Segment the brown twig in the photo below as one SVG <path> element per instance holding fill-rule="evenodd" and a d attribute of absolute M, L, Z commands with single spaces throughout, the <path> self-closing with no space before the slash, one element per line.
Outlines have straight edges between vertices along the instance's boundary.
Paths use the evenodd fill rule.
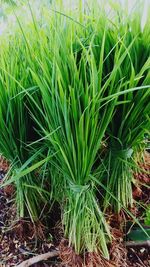
<path fill-rule="evenodd" d="M 136 242 L 132 241 L 125 242 L 125 246 L 128 247 L 135 247 L 133 248 L 138 247 L 150 247 L 150 240 L 147 240 L 145 241 Z"/>
<path fill-rule="evenodd" d="M 29 259 L 24 261 L 18 265 L 16 266 L 19 267 L 28 267 L 36 263 L 41 261 L 46 260 L 49 258 L 55 257 L 59 256 L 59 251 L 55 250 L 51 252 L 49 252 L 35 256 Z"/>

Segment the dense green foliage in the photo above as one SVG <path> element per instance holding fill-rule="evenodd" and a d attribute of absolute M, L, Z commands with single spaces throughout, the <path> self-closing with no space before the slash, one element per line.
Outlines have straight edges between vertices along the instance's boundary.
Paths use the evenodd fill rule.
<path fill-rule="evenodd" d="M 59 11 L 43 9 L 42 16 L 37 18 L 30 7 L 31 19 L 27 25 L 17 16 L 18 26 L 14 35 L 8 35 L 1 40 L 0 57 L 0 152 L 12 162 L 12 178 L 7 177 L 5 185 L 12 182 L 16 185 L 16 200 L 18 204 L 19 216 L 25 216 L 30 215 L 33 220 L 37 220 L 43 203 L 49 201 L 57 201 L 61 208 L 64 233 L 79 255 L 83 251 L 93 252 L 102 252 L 105 257 L 109 258 L 107 245 L 111 240 L 110 226 L 106 219 L 105 214 L 108 207 L 119 212 L 121 208 L 126 209 L 133 204 L 132 193 L 133 171 L 136 167 L 135 160 L 136 155 L 141 149 L 145 134 L 149 133 L 150 127 L 150 35 L 148 21 L 141 30 L 141 21 L 136 12 L 130 16 L 123 16 L 119 9 L 114 9 L 112 19 L 108 18 L 106 10 L 96 2 L 83 8 L 81 0 L 77 12 L 65 11 L 61 2 Z M 34 172 L 38 169 L 38 174 Z"/>

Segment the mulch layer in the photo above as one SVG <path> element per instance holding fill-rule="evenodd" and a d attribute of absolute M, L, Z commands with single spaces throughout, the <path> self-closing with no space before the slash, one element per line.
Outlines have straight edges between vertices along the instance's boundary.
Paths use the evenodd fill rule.
<path fill-rule="evenodd" d="M 14 203 L 14 187 L 9 185 L 4 188 L 0 188 L 0 267 L 7 267 L 16 266 L 25 260 L 37 255 L 58 249 L 58 244 L 57 235 L 59 230 L 46 227 L 40 222 L 35 225 L 27 218 L 23 218 L 19 220 L 16 220 L 16 207 Z M 114 239 L 110 248 L 111 262 L 106 264 L 106 266 L 127 267 L 146 267 L 150 266 L 150 247 L 142 247 L 126 248 L 123 241 L 124 233 L 121 229 L 120 225 L 122 224 L 125 215 L 122 212 L 119 216 L 114 214 L 110 215 L 112 231 Z M 141 171 L 135 174 L 136 181 L 137 181 L 133 188 L 133 197 L 139 202 L 150 206 L 150 188 L 146 187 L 150 184 L 150 174 L 147 174 L 150 170 L 150 153 L 145 153 L 145 163 L 140 163 L 140 167 L 147 171 L 146 173 Z M 32 265 L 34 267 L 68 267 L 57 258 L 52 258 L 52 259 Z M 1 183 L 10 165 L 0 156 L 0 183 Z M 135 205 L 131 211 L 135 215 L 139 218 L 142 217 L 143 209 Z M 52 237 L 53 233 L 55 236 L 54 240 Z M 54 216 L 53 221 L 55 218 L 55 213 Z M 49 218 L 50 221 L 53 218 Z M 103 266 L 99 264 L 98 266 Z"/>

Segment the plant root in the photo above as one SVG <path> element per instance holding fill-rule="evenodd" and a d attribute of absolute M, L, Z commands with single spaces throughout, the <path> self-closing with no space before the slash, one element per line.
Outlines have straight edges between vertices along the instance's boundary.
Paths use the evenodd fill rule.
<path fill-rule="evenodd" d="M 60 258 L 62 261 L 64 265 L 71 267 L 82 267 L 83 265 L 83 261 L 81 257 L 75 253 L 72 247 L 68 245 L 68 240 L 64 239 L 60 242 L 59 248 L 60 252 Z"/>
<path fill-rule="evenodd" d="M 68 267 L 116 267 L 113 262 L 109 261 L 102 256 L 101 253 L 91 252 L 87 252 L 82 258 L 81 256 L 76 254 L 73 248 L 68 244 L 68 240 L 64 239 L 63 239 L 60 244 L 59 248 L 60 252 L 60 257 L 64 267 L 64 265 Z"/>
<path fill-rule="evenodd" d="M 127 257 L 127 251 L 124 245 L 120 242 L 113 242 L 110 249 L 110 256 L 111 260 L 115 265 L 115 267 L 127 267 L 128 265 L 126 261 Z"/>
<path fill-rule="evenodd" d="M 85 262 L 86 262 L 84 266 L 89 267 L 115 267 L 115 265 L 101 256 L 101 254 L 94 252 L 88 252 L 86 255 L 86 257 Z"/>

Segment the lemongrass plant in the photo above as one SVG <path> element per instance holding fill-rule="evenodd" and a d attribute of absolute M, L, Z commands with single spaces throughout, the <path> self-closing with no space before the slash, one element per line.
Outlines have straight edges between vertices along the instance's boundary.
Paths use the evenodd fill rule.
<path fill-rule="evenodd" d="M 35 151 L 32 147 L 27 147 L 28 143 L 35 141 L 37 135 L 34 129 L 34 125 L 27 108 L 27 97 L 21 93 L 24 87 L 30 85 L 30 75 L 27 68 L 27 63 L 25 58 L 24 43 L 16 34 L 15 38 L 10 36 L 9 42 L 5 36 L 1 39 L 0 60 L 0 132 L 0 151 L 5 158 L 10 161 L 11 172 L 8 175 L 8 179 L 10 175 L 14 177 L 19 173 L 23 165 L 26 164 L 26 167 L 34 163 L 39 149 Z M 42 208 L 38 205 L 43 201 L 46 201 L 44 194 L 42 196 L 40 191 L 28 187 L 25 185 L 36 186 L 42 184 L 38 176 L 34 173 L 29 173 L 21 179 L 14 179 L 13 183 L 16 189 L 15 193 L 16 205 L 17 203 L 18 219 L 29 215 L 33 221 L 37 221 Z"/>
<path fill-rule="evenodd" d="M 77 59 L 72 48 L 73 41 L 69 33 L 72 33 L 73 24 L 68 23 L 68 30 L 57 27 L 55 35 L 53 35 L 53 57 L 50 62 L 48 60 L 40 63 L 41 67 L 41 74 L 37 74 L 34 70 L 31 70 L 34 79 L 39 87 L 41 93 L 44 110 L 44 115 L 41 121 L 38 115 L 39 105 L 36 113 L 34 113 L 34 118 L 42 128 L 44 136 L 47 136 L 47 143 L 55 152 L 58 151 L 57 155 L 53 164 L 60 173 L 61 185 L 63 189 L 61 198 L 62 213 L 65 236 L 69 239 L 69 243 L 73 245 L 77 254 L 87 250 L 91 252 L 101 250 L 108 259 L 107 242 L 111 240 L 110 231 L 103 214 L 99 208 L 95 194 L 95 186 L 89 175 L 94 161 L 95 155 L 100 146 L 100 142 L 108 122 L 99 123 L 99 105 L 101 98 L 96 88 L 92 83 L 96 83 L 95 74 L 98 79 L 98 73 L 94 71 L 95 64 L 91 49 L 88 51 L 85 50 L 77 66 Z M 88 79 L 86 76 L 86 64 L 89 64 L 91 73 L 88 73 Z M 112 107 L 107 114 L 108 120 L 111 117 Z M 52 131 L 54 135 L 50 135 Z"/>
<path fill-rule="evenodd" d="M 123 63 L 119 74 L 115 83 L 122 79 L 122 90 L 132 87 L 141 86 L 141 90 L 124 95 L 119 98 L 120 104 L 115 108 L 114 115 L 107 130 L 108 141 L 108 150 L 105 158 L 102 163 L 103 165 L 103 170 L 100 176 L 104 178 L 107 185 L 106 194 L 104 200 L 104 208 L 112 207 L 115 211 L 120 212 L 123 205 L 126 208 L 132 207 L 133 203 L 132 190 L 132 186 L 134 182 L 134 173 L 136 170 L 137 165 L 136 156 L 140 149 L 140 145 L 143 143 L 145 136 L 150 130 L 149 115 L 150 117 L 150 104 L 149 100 L 150 96 L 150 60 L 149 31 L 148 20 L 143 30 L 141 27 L 141 17 L 136 12 L 133 16 L 134 24 L 129 22 L 127 17 L 126 22 L 126 27 L 119 26 L 120 28 L 120 35 L 124 35 L 123 42 L 122 51 L 127 50 L 130 43 L 134 40 L 134 43 Z M 130 24 L 130 30 L 128 29 Z"/>
<path fill-rule="evenodd" d="M 123 82 L 120 76 L 120 72 L 124 67 L 124 62 L 127 57 L 130 50 L 134 44 L 134 38 L 125 50 L 124 47 L 124 37 L 121 39 L 112 23 L 110 23 L 105 14 L 97 15 L 96 20 L 89 16 L 79 13 L 79 19 L 73 19 L 72 15 L 56 11 L 51 18 L 51 22 L 49 26 L 44 32 L 37 24 L 36 29 L 38 33 L 38 50 L 36 51 L 29 45 L 29 50 L 33 52 L 34 58 L 34 64 L 31 65 L 30 70 L 34 83 L 38 86 L 39 90 L 40 100 L 37 96 L 37 92 L 30 94 L 27 89 L 27 94 L 32 104 L 31 113 L 39 129 L 39 134 L 42 134 L 47 145 L 52 151 L 57 153 L 55 159 L 52 163 L 59 174 L 55 179 L 61 179 L 54 185 L 56 194 L 60 194 L 60 204 L 62 207 L 62 217 L 65 235 L 69 240 L 69 244 L 74 246 L 76 253 L 80 254 L 84 251 L 93 252 L 102 252 L 105 257 L 109 257 L 107 243 L 111 241 L 111 236 L 109 226 L 101 209 L 96 195 L 97 189 L 97 185 L 94 173 L 95 162 L 108 126 L 114 115 L 114 109 L 118 103 L 117 100 L 119 95 L 125 95 L 125 93 L 131 93 L 142 88 L 135 86 L 124 86 L 130 84 L 127 77 Z M 58 193 L 56 184 L 61 185 L 62 190 Z M 111 62 L 109 66 L 105 63 L 111 58 Z M 98 12 L 93 12 L 94 16 Z"/>
<path fill-rule="evenodd" d="M 132 102 L 134 98 L 140 99 L 144 104 L 148 92 L 147 87 L 149 76 L 148 71 L 149 61 L 143 63 L 139 70 L 135 70 L 134 56 L 137 50 L 133 47 L 139 45 L 137 36 L 132 37 L 132 31 L 127 31 L 130 20 L 125 24 L 119 20 L 111 21 L 107 16 L 104 9 L 94 2 L 93 6 L 89 5 L 85 9 L 80 2 L 79 9 L 75 13 L 65 12 L 61 0 L 61 10 L 57 9 L 43 10 L 41 21 L 36 20 L 30 6 L 33 23 L 27 28 L 18 20 L 21 33 L 15 43 L 13 54 L 19 48 L 17 55 L 13 57 L 8 52 L 6 57 L 1 54 L 2 61 L 1 74 L 1 101 L 6 98 L 6 105 L 1 105 L 2 122 L 0 126 L 1 130 L 6 129 L 1 138 L 1 147 L 6 148 L 8 143 L 3 146 L 2 138 L 11 133 L 11 139 L 6 138 L 6 140 L 13 140 L 12 146 L 8 144 L 13 150 L 6 155 L 7 159 L 12 155 L 12 161 L 21 153 L 20 163 L 31 162 L 32 158 L 28 152 L 24 159 L 24 152 L 27 152 L 25 144 L 33 141 L 29 138 L 30 130 L 28 121 L 29 111 L 36 125 L 36 132 L 40 138 L 40 142 L 34 140 L 37 147 L 46 146 L 48 153 L 56 155 L 50 162 L 51 185 L 53 198 L 58 200 L 62 209 L 62 219 L 65 236 L 69 240 L 69 244 L 74 246 L 75 251 L 79 254 L 85 251 L 98 253 L 102 252 L 105 257 L 109 258 L 107 245 L 111 240 L 110 230 L 98 198 L 98 185 L 97 178 L 107 186 L 107 192 L 111 191 L 111 195 L 116 195 L 116 189 L 111 184 L 111 172 L 106 180 L 104 171 L 107 167 L 105 163 L 101 164 L 102 170 L 98 176 L 97 160 L 103 140 L 109 135 L 108 143 L 111 143 L 112 130 L 116 127 L 116 115 L 120 109 L 128 109 L 126 121 L 128 121 L 128 113 L 130 113 L 130 127 L 139 114 L 136 107 L 132 115 Z M 20 177 L 17 181 L 17 192 L 23 194 L 27 204 L 36 204 L 34 210 L 37 210 L 39 191 L 43 198 L 45 190 L 39 190 L 42 182 L 34 178 Z M 124 162 L 131 155 L 132 143 L 131 147 L 127 144 Z M 105 201 L 112 202 L 109 194 L 104 194 Z M 114 183 L 117 179 L 118 171 L 112 177 Z M 146 105 L 142 115 L 149 109 Z M 11 108 L 6 109 L 8 102 Z M 136 137 L 133 131 L 132 140 Z M 129 130 L 127 140 L 131 136 Z M 113 148 L 120 150 L 115 144 Z M 119 184 L 119 192 L 123 190 Z M 146 74 L 144 80 L 140 77 Z M 30 213 L 34 209 L 28 208 Z M 120 137 L 123 132 L 120 128 Z M 43 177 L 42 184 L 46 183 Z M 21 191 L 19 187 L 21 183 Z"/>

